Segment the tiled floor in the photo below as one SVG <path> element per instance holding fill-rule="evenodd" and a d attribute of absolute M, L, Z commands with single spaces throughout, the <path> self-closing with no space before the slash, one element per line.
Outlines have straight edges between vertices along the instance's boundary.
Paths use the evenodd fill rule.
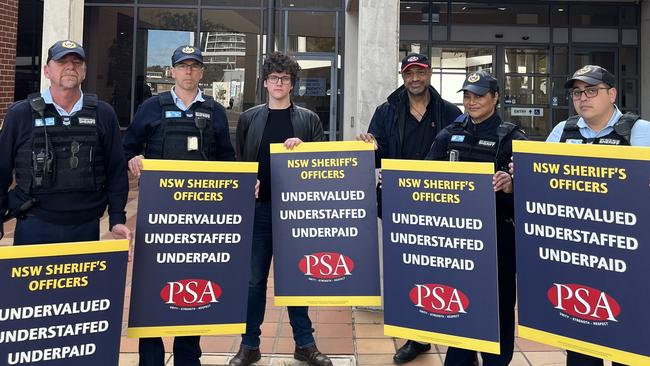
<path fill-rule="evenodd" d="M 403 344 L 405 340 L 383 336 L 383 313 L 377 309 L 338 307 L 310 308 L 310 314 L 314 325 L 317 344 L 321 351 L 332 356 L 335 366 L 371 365 L 392 365 L 392 354 Z M 261 344 L 263 359 L 256 364 L 263 366 L 288 366 L 301 363 L 292 359 L 294 345 L 286 309 L 273 306 L 273 284 L 270 278 L 269 295 Z M 517 338 L 512 366 L 537 366 L 564 365 L 565 352 L 548 346 Z M 239 348 L 239 336 L 202 337 L 201 342 L 204 355 L 201 362 L 205 365 L 225 365 Z M 120 366 L 138 365 L 137 355 L 138 345 L 137 339 L 128 339 L 123 335 L 121 345 Z M 437 345 L 426 354 L 419 357 L 407 365 L 412 366 L 426 365 L 431 366 L 442 365 L 446 347 Z M 131 190 L 127 207 L 128 216 L 127 225 L 134 229 L 137 197 L 135 183 L 131 181 Z M 0 241 L 0 245 L 10 245 L 13 235 L 14 222 L 5 224 L 5 238 Z M 128 311 L 130 284 L 130 264 L 129 269 L 125 310 L 125 322 Z M 166 350 L 171 351 L 171 339 L 165 339 Z M 102 232 L 107 233 L 107 220 L 102 220 Z M 173 365 L 173 356 L 169 353 L 167 365 Z M 103 239 L 110 239 L 110 234 L 104 234 Z M 126 322 L 123 323 L 123 334 L 125 334 Z"/>

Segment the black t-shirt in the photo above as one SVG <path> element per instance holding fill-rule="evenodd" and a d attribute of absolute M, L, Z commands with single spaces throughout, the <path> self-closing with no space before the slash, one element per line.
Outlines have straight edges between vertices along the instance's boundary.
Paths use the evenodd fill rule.
<path fill-rule="evenodd" d="M 437 130 L 433 117 L 431 100 L 420 122 L 410 112 L 410 105 L 407 97 L 405 109 L 406 107 L 404 130 L 404 137 L 402 145 L 402 158 L 406 159 L 423 160 L 426 156 L 435 138 Z"/>
<path fill-rule="evenodd" d="M 258 198 L 259 201 L 267 201 L 271 200 L 271 185 L 270 162 L 270 149 L 269 145 L 272 143 L 281 143 L 294 136 L 293 125 L 291 124 L 290 107 L 285 109 L 270 109 L 260 144 L 257 161 L 259 162 L 258 178 L 260 181 L 260 186 Z"/>

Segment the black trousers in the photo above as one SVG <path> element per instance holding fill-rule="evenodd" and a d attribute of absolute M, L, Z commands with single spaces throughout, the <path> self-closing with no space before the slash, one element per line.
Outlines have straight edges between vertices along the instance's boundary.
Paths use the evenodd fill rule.
<path fill-rule="evenodd" d="M 603 360 L 598 358 L 567 350 L 567 359 L 566 366 L 603 366 L 604 364 Z M 615 362 L 611 362 L 613 366 L 624 366 L 626 365 Z"/>
<path fill-rule="evenodd" d="M 481 357 L 483 361 L 483 366 L 507 366 L 513 358 L 514 344 L 515 309 L 516 295 L 516 271 L 514 245 L 514 227 L 511 222 L 501 222 L 497 220 L 498 266 L 499 303 L 500 351 L 499 355 L 482 352 Z M 477 351 L 450 347 L 447 351 L 444 366 L 476 366 Z"/>
<path fill-rule="evenodd" d="M 29 216 L 17 220 L 14 236 L 14 245 L 54 243 L 76 242 L 85 241 L 94 241 L 99 240 L 99 219 L 95 219 L 85 223 L 77 224 L 57 224 L 44 221 L 35 216 Z"/>
<path fill-rule="evenodd" d="M 200 336 L 180 336 L 174 338 L 173 350 L 174 358 L 174 366 L 201 366 L 200 359 L 202 353 L 200 347 Z M 165 363 L 165 352 L 162 338 L 140 338 L 139 343 L 139 366 L 163 366 Z"/>

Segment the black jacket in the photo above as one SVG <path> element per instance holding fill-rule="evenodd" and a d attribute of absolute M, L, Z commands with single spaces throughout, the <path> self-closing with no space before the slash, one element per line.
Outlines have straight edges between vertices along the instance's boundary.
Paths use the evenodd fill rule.
<path fill-rule="evenodd" d="M 375 153 L 376 157 L 376 166 L 380 167 L 381 158 L 398 159 L 402 158 L 402 146 L 404 135 L 404 129 L 407 100 L 407 92 L 404 86 L 401 86 L 390 95 L 385 102 L 376 109 L 369 126 L 368 132 L 372 134 L 377 141 L 378 149 Z M 443 99 L 440 95 L 434 88 L 430 86 L 429 90 L 431 97 L 430 112 L 433 116 L 436 130 L 436 133 L 454 121 L 461 113 L 460 109 L 453 104 Z"/>
<path fill-rule="evenodd" d="M 239 117 L 236 133 L 236 145 L 235 147 L 237 159 L 241 161 L 257 161 L 258 152 L 266 124 L 269 111 L 268 104 L 263 104 L 251 108 L 242 113 Z M 297 106 L 291 103 L 291 121 L 293 128 L 294 136 L 299 138 L 304 142 L 317 142 L 324 141 L 324 135 L 321 121 L 315 113 L 307 109 Z"/>

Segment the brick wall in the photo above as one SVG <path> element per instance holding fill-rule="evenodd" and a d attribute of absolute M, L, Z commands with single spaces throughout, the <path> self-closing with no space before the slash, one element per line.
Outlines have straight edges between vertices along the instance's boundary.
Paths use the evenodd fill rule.
<path fill-rule="evenodd" d="M 13 102 L 14 94 L 15 73 L 16 51 L 16 37 L 18 9 L 18 0 L 0 0 L 0 120 L 3 120 L 8 105 Z"/>

